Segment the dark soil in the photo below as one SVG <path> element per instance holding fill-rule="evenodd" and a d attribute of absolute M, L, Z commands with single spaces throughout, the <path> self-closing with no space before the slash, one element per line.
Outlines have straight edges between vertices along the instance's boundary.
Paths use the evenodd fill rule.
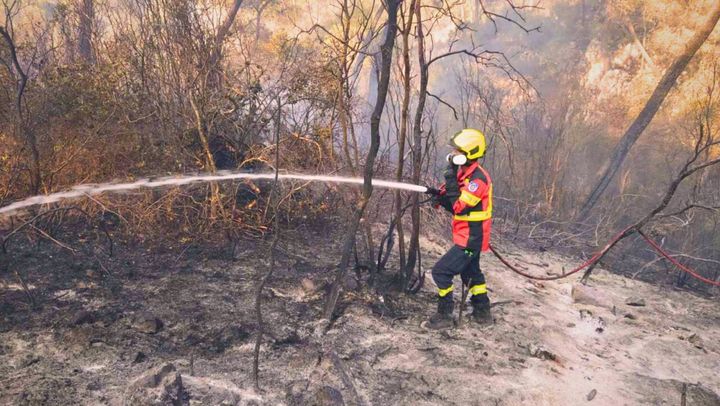
<path fill-rule="evenodd" d="M 183 245 L 177 243 L 116 246 L 113 258 L 98 248 L 100 254 L 88 255 L 88 249 L 74 254 L 55 245 L 44 243 L 38 246 L 15 242 L 10 253 L 4 257 L 0 302 L 0 360 L 0 404 L 84 404 L 113 403 L 123 398 L 127 382 L 151 366 L 171 361 L 197 374 L 205 373 L 211 364 L 224 362 L 229 350 L 250 346 L 256 330 L 253 304 L 256 282 L 267 269 L 268 244 L 257 240 L 243 240 L 235 248 L 235 258 L 229 258 L 231 249 L 228 243 Z M 326 233 L 304 230 L 302 236 L 296 235 L 280 243 L 274 275 L 263 295 L 268 341 L 274 351 L 285 352 L 304 347 L 307 335 L 298 332 L 302 325 L 316 320 L 322 305 L 322 292 L 303 292 L 299 283 L 304 278 L 312 279 L 319 290 L 332 275 L 335 265 L 336 243 Z M 315 295 L 312 300 L 298 302 L 291 296 L 277 295 L 277 289 Z M 234 372 L 249 377 L 252 365 L 249 358 L 230 367 Z M 22 288 L 16 271 L 29 287 L 30 298 Z M 309 246 L 301 241 L 314 241 Z"/>

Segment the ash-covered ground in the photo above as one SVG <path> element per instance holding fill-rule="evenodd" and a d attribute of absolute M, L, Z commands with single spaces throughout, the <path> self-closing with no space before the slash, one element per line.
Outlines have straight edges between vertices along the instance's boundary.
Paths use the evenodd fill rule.
<path fill-rule="evenodd" d="M 267 271 L 268 245 L 250 241 L 241 241 L 233 260 L 224 246 L 117 247 L 114 258 L 76 257 L 50 246 L 31 251 L 5 268 L 0 285 L 0 405 L 190 404 L 225 405 L 450 405 L 626 405 L 649 404 L 720 405 L 720 304 L 717 297 L 699 297 L 687 292 L 646 284 L 602 271 L 595 273 L 587 287 L 576 284 L 576 277 L 554 282 L 534 283 L 511 272 L 489 256 L 482 256 L 497 324 L 481 328 L 467 322 L 455 330 L 428 333 L 420 325 L 434 310 L 434 290 L 428 270 L 449 244 L 431 236 L 422 239 L 424 263 L 428 268 L 426 287 L 415 296 L 371 292 L 365 288 L 366 273 L 350 272 L 336 318 L 326 331 L 318 321 L 325 294 L 339 257 L 338 239 L 320 232 L 282 237 L 276 269 L 263 296 L 267 335 L 261 353 L 260 379 L 262 391 L 252 390 L 252 353 L 256 326 L 253 311 L 254 292 L 260 275 Z M 510 258 L 540 275 L 559 271 L 579 263 L 574 259 L 502 245 L 503 250 L 515 252 Z M 19 266 L 37 305 L 32 307 L 12 269 Z"/>

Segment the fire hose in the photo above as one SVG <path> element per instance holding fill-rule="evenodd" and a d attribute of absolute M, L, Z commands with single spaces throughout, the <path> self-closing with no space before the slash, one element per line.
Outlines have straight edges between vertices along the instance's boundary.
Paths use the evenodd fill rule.
<path fill-rule="evenodd" d="M 547 276 L 538 276 L 527 273 L 519 269 L 502 256 L 494 246 L 490 243 L 490 250 L 499 261 L 509 269 L 522 276 L 529 279 L 543 281 L 549 281 L 562 279 L 570 276 L 596 264 L 618 241 L 626 236 L 635 226 L 635 225 L 626 228 L 615 235 L 602 249 L 598 251 L 582 264 L 570 271 L 559 275 Z M 697 272 L 682 264 L 674 258 L 655 241 L 649 237 L 639 229 L 633 231 L 641 235 L 646 242 L 660 255 L 668 260 L 681 271 L 702 282 L 713 286 L 720 287 L 720 281 L 714 281 L 704 277 Z M 426 194 L 438 195 L 441 191 L 427 186 Z"/>

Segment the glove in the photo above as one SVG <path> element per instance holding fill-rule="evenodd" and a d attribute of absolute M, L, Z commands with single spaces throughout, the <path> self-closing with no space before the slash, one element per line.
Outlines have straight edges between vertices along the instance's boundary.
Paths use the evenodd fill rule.
<path fill-rule="evenodd" d="M 431 201 L 433 206 L 440 206 L 447 210 L 447 211 L 452 212 L 453 210 L 452 204 L 450 200 L 447 196 L 448 195 L 433 195 Z"/>
<path fill-rule="evenodd" d="M 459 186 L 457 180 L 457 173 L 458 167 L 450 163 L 444 173 L 445 181 L 446 179 L 445 186 L 448 198 L 452 201 L 456 200 L 460 195 L 460 191 Z"/>
<path fill-rule="evenodd" d="M 444 177 L 446 181 L 446 185 L 449 184 L 453 184 L 457 183 L 457 172 L 458 168 L 455 164 L 449 163 L 443 174 Z"/>

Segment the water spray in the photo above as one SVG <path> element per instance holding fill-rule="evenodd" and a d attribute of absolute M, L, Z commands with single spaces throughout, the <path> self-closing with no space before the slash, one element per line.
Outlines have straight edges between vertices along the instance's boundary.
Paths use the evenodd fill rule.
<path fill-rule="evenodd" d="M 159 178 L 144 178 L 133 182 L 123 183 L 86 184 L 76 186 L 67 191 L 35 196 L 22 200 L 0 208 L 0 218 L 10 215 L 21 209 L 38 205 L 48 204 L 110 192 L 118 193 L 145 188 L 146 189 L 221 181 L 242 179 L 255 180 L 270 180 L 275 178 L 275 173 L 255 173 L 222 171 L 214 174 L 184 175 Z M 500 261 L 513 271 L 527 278 L 542 280 L 553 280 L 567 277 L 589 266 L 593 266 L 632 226 L 616 236 L 604 249 L 597 253 L 589 260 L 576 269 L 558 276 L 539 277 L 528 274 L 516 268 L 506 260 L 491 245 L 491 250 Z M 289 174 L 278 174 L 278 179 L 290 179 L 314 182 L 339 183 L 362 185 L 365 181 L 361 178 L 323 175 Z M 372 179 L 372 185 L 376 187 L 402 190 L 433 195 L 439 195 L 440 191 L 430 187 L 400 182 Z M 705 283 L 720 287 L 720 282 L 707 279 L 676 261 L 656 243 L 637 230 L 656 251 L 667 258 L 682 271 Z"/>
<path fill-rule="evenodd" d="M 202 183 L 242 179 L 253 180 L 271 180 L 275 178 L 275 173 L 255 173 L 222 171 L 214 174 L 186 175 L 157 178 L 145 178 L 126 183 L 85 184 L 74 186 L 70 190 L 46 195 L 38 195 L 21 200 L 0 208 L 0 216 L 6 216 L 24 208 L 67 200 L 96 195 L 108 192 L 118 193 L 145 188 L 150 189 L 163 187 L 187 185 L 195 183 Z M 365 181 L 361 178 L 323 175 L 291 174 L 279 174 L 278 178 L 283 180 L 290 179 L 313 182 L 342 183 L 362 185 Z M 372 179 L 372 185 L 376 187 L 402 190 L 419 193 L 438 194 L 438 190 L 424 186 L 406 183 L 375 179 Z"/>

